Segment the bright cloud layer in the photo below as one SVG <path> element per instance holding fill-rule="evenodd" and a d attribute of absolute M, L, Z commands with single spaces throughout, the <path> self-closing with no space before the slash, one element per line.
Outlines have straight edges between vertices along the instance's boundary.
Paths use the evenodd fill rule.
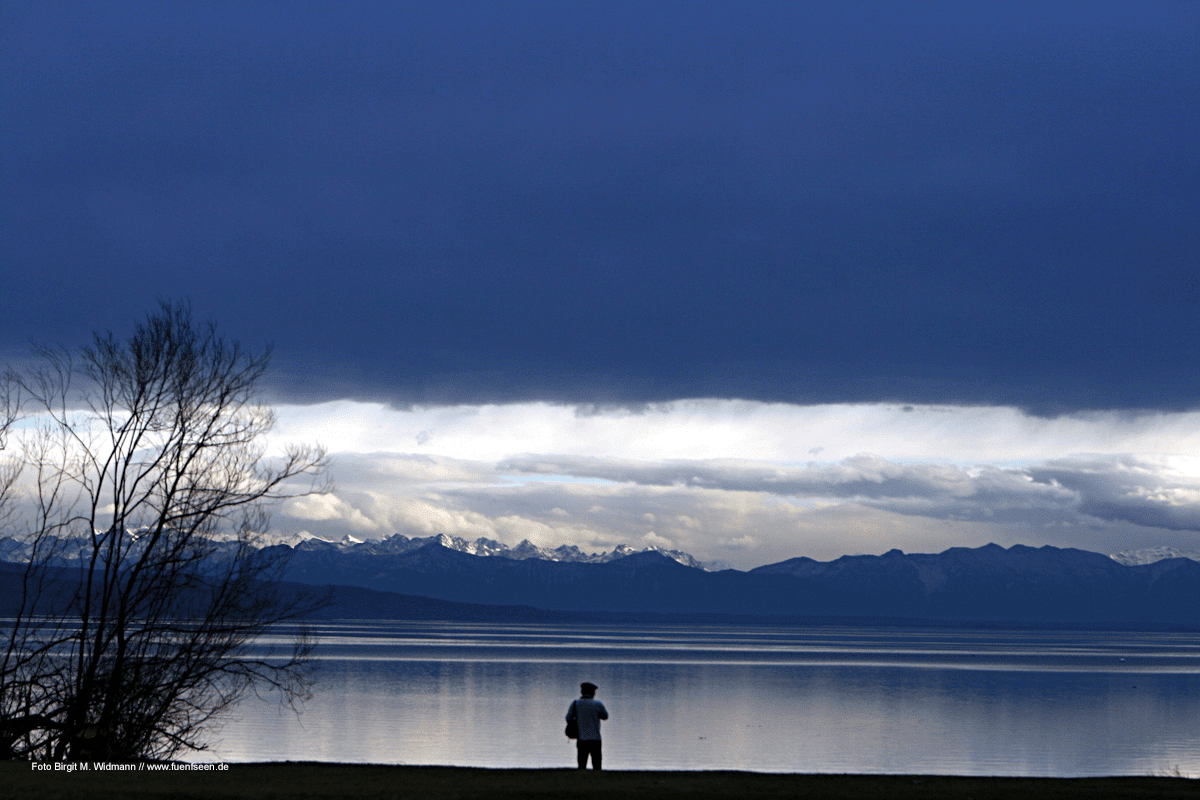
<path fill-rule="evenodd" d="M 305 532 L 326 537 L 446 534 L 607 550 L 619 543 L 676 548 L 744 568 L 801 555 L 825 559 L 856 552 L 929 551 L 988 543 L 1075 546 L 1104 552 L 1163 544 L 1192 547 L 1200 540 L 1200 460 L 1189 455 L 1200 447 L 1200 414 L 1092 414 L 1051 419 L 1026 416 L 1010 408 L 861 406 L 799 406 L 702 399 L 629 410 L 535 404 L 399 409 L 350 401 L 280 409 L 275 441 L 319 441 L 334 453 L 335 494 L 294 500 L 276 516 L 281 532 Z"/>

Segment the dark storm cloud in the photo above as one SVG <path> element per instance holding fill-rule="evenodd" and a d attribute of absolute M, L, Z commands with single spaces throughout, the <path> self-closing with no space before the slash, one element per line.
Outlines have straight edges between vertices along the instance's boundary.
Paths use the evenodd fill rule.
<path fill-rule="evenodd" d="M 0 6 L 0 149 L 4 294 L 0 348 L 11 353 L 29 339 L 77 341 L 97 326 L 123 330 L 160 296 L 184 296 L 246 342 L 276 341 L 279 396 L 307 401 L 348 395 L 407 403 L 533 399 L 635 404 L 697 395 L 781 400 L 1015 403 L 1049 411 L 1088 407 L 1192 407 L 1200 393 L 1200 373 L 1179 366 L 1196 361 L 1200 330 L 1200 171 L 1195 77 L 1200 49 L 1200 12 L 1194 4 L 972 5 L 690 4 L 375 4 L 11 3 Z"/>

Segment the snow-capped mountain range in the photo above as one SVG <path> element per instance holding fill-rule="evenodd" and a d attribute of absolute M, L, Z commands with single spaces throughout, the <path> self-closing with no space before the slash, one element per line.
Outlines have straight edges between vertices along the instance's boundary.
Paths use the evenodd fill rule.
<path fill-rule="evenodd" d="M 746 571 L 712 569 L 683 552 L 619 547 L 607 553 L 585 553 L 570 545 L 549 550 L 525 542 L 513 548 L 487 538 L 470 541 L 452 536 L 410 537 L 397 534 L 380 541 L 307 539 L 295 545 L 281 543 L 263 548 L 262 556 L 282 566 L 284 581 L 338 589 L 347 600 L 323 612 L 346 618 L 385 614 L 401 619 L 420 603 L 467 603 L 479 608 L 505 607 L 518 616 L 540 609 L 561 612 L 641 614 L 704 614 L 871 620 L 886 619 L 1070 624 L 1179 625 L 1200 630 L 1200 561 L 1170 547 L 1109 556 L 1070 548 L 1012 546 L 956 547 L 937 554 L 905 554 L 897 549 L 878 556 L 846 556 L 826 563 L 800 557 Z M 0 536 L 0 592 L 0 602 L 19 600 L 19 574 L 12 562 L 28 561 L 28 551 L 18 542 Z M 78 541 L 54 541 L 56 552 L 46 565 L 52 568 L 78 564 Z M 235 542 L 214 542 L 217 560 L 237 547 Z M 450 614 L 441 606 L 420 613 Z"/>
<path fill-rule="evenodd" d="M 348 534 L 341 540 L 336 542 L 312 537 L 293 545 L 300 548 L 311 549 L 332 547 L 341 552 L 353 551 L 363 554 L 397 554 L 411 551 L 435 542 L 443 547 L 472 555 L 501 557 L 517 560 L 536 559 L 548 561 L 580 563 L 604 563 L 640 552 L 657 552 L 681 564 L 713 572 L 731 568 L 728 563 L 721 561 L 701 561 L 686 552 L 653 547 L 638 549 L 622 543 L 611 551 L 598 553 L 585 553 L 575 546 L 567 545 L 552 549 L 539 547 L 525 539 L 515 547 L 483 537 L 472 540 L 441 534 L 435 536 L 410 538 L 398 533 L 379 541 L 369 541 L 356 538 Z M 1112 553 L 1109 557 L 1125 566 L 1145 565 L 1172 558 L 1186 558 L 1200 562 L 1200 550 L 1182 550 L 1169 545 Z"/>
<path fill-rule="evenodd" d="M 348 535 L 337 543 L 317 538 L 309 538 L 295 545 L 296 550 L 310 550 L 335 549 L 340 552 L 351 552 L 364 555 L 395 555 L 410 552 L 435 543 L 442 547 L 471 555 L 522 560 L 534 559 L 546 561 L 578 563 L 604 563 L 640 552 L 656 552 L 686 566 L 709 571 L 717 571 L 730 568 L 725 562 L 713 561 L 703 562 L 683 551 L 649 547 L 639 550 L 626 544 L 620 544 L 610 552 L 588 553 L 571 544 L 552 549 L 539 547 L 526 540 L 514 547 L 497 541 L 481 537 L 472 541 L 463 538 L 440 534 L 436 536 L 411 538 L 398 533 L 379 541 L 364 541 Z"/>
<path fill-rule="evenodd" d="M 311 536 L 298 541 L 291 537 L 282 539 L 268 535 L 264 545 L 283 544 L 302 550 L 332 549 L 342 553 L 351 552 L 362 555 L 393 555 L 409 552 L 434 543 L 442 547 L 471 555 L 519 560 L 535 559 L 544 561 L 578 563 L 604 563 L 640 552 L 657 552 L 681 564 L 711 572 L 729 569 L 729 565 L 722 561 L 702 561 L 683 551 L 651 547 L 638 549 L 623 543 L 608 552 L 587 553 L 570 544 L 551 549 L 539 547 L 526 540 L 514 547 L 483 537 L 472 540 L 442 534 L 426 537 L 408 537 L 398 533 L 379 541 L 362 540 L 348 534 L 339 541 L 331 541 Z M 1110 558 L 1125 566 L 1145 565 L 1172 558 L 1186 558 L 1200 563 L 1200 550 L 1183 550 L 1170 545 L 1124 551 L 1109 554 Z M 54 552 L 53 563 L 68 563 L 77 561 L 86 543 L 84 539 L 59 539 L 52 537 L 53 542 L 49 550 Z M 6 536 L 0 536 L 0 562 L 21 563 L 29 560 L 29 545 Z M 131 531 L 130 535 L 136 540 L 139 531 Z"/>

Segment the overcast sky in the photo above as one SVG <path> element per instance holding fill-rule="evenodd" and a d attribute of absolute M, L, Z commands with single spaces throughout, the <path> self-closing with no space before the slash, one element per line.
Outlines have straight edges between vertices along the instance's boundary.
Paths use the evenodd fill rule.
<path fill-rule="evenodd" d="M 334 451 L 337 492 L 280 509 L 279 530 L 329 536 L 445 533 L 597 549 L 658 544 L 747 567 L 789 557 L 1018 542 L 1113 550 L 1161 544 L 1200 548 L 1200 275 L 1200 3 L 1034 3 L 114 2 L 0 2 L 0 357 L 20 361 L 30 340 L 82 344 L 97 327 L 124 333 L 161 298 L 182 299 L 247 345 L 275 344 L 268 398 L 280 408 L 281 436 L 326 443 Z"/>

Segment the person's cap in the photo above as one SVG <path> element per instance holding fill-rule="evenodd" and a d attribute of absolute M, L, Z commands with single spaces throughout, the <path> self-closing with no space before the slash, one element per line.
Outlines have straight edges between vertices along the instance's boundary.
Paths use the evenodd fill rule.
<path fill-rule="evenodd" d="M 586 693 L 590 692 L 594 693 L 599 687 L 594 684 L 589 682 L 585 682 L 580 685 L 581 691 Z"/>

